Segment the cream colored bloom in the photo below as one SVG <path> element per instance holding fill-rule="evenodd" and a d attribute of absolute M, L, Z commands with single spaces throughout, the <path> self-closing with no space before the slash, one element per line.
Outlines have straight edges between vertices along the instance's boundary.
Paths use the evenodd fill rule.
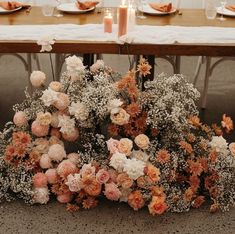
<path fill-rule="evenodd" d="M 61 83 L 57 81 L 54 81 L 50 83 L 49 86 L 51 89 L 57 92 L 59 92 L 61 90 L 62 84 Z"/>
<path fill-rule="evenodd" d="M 119 142 L 118 147 L 119 152 L 124 154 L 128 156 L 132 154 L 131 153 L 133 147 L 133 143 L 130 139 L 126 138 L 122 138 Z"/>
<path fill-rule="evenodd" d="M 112 109 L 110 117 L 112 122 L 115 124 L 119 125 L 123 125 L 128 123 L 129 121 L 130 116 L 124 109 L 120 108 L 114 108 L 116 109 Z"/>
<path fill-rule="evenodd" d="M 144 134 L 139 134 L 139 135 L 135 137 L 134 141 L 139 148 L 143 149 L 147 149 L 149 146 L 149 138 Z"/>
<path fill-rule="evenodd" d="M 52 115 L 48 112 L 44 113 L 43 112 L 39 112 L 38 114 L 37 112 L 37 116 L 36 121 L 41 125 L 48 125 L 50 124 L 52 119 Z"/>
<path fill-rule="evenodd" d="M 229 145 L 229 149 L 232 155 L 235 157 L 235 142 L 234 142 Z"/>

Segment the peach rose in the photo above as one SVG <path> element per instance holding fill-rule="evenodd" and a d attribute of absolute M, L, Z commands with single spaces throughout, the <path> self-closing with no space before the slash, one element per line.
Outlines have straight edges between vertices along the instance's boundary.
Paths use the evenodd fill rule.
<path fill-rule="evenodd" d="M 62 111 L 64 110 L 68 107 L 70 103 L 69 96 L 67 94 L 63 93 L 58 93 L 57 98 L 58 98 L 54 104 L 53 104 L 58 110 Z"/>
<path fill-rule="evenodd" d="M 119 141 L 112 138 L 111 138 L 107 141 L 106 141 L 108 149 L 109 150 L 111 154 L 113 154 L 119 151 L 118 150 Z"/>
<path fill-rule="evenodd" d="M 64 143 L 58 138 L 55 136 L 51 136 L 49 140 L 49 145 L 51 146 L 57 144 L 62 145 L 60 146 L 64 147 Z"/>
<path fill-rule="evenodd" d="M 120 187 L 121 185 L 123 189 L 127 189 L 131 187 L 133 184 L 133 179 L 131 179 L 126 173 L 122 173 L 118 175 L 117 178 L 117 183 Z"/>
<path fill-rule="evenodd" d="M 119 108 L 115 108 L 111 110 L 111 114 L 110 116 L 112 123 L 119 125 L 123 125 L 128 123 L 129 121 L 130 116 L 123 108 L 117 107 Z"/>
<path fill-rule="evenodd" d="M 51 126 L 54 128 L 58 128 L 59 120 L 58 115 L 59 117 L 59 113 L 57 112 L 53 113 L 52 112 L 51 122 Z"/>
<path fill-rule="evenodd" d="M 44 138 L 37 138 L 36 140 L 35 138 L 34 145 L 35 143 L 35 148 L 39 153 L 43 154 L 48 152 L 49 146 L 49 142 Z"/>
<path fill-rule="evenodd" d="M 149 145 L 150 141 L 149 143 L 149 138 L 144 134 L 139 134 L 139 135 L 135 137 L 134 141 L 139 148 L 144 149 L 148 149 Z"/>
<path fill-rule="evenodd" d="M 34 175 L 32 179 L 33 185 L 36 189 L 37 188 L 47 187 L 47 178 L 45 174 L 43 173 L 38 173 Z"/>
<path fill-rule="evenodd" d="M 107 171 L 103 169 L 102 169 L 98 171 L 96 175 L 96 179 L 100 184 L 104 184 L 109 180 L 110 176 L 108 172 L 109 171 Z"/>
<path fill-rule="evenodd" d="M 49 130 L 49 126 L 39 124 L 37 121 L 34 121 L 31 126 L 31 130 L 34 135 L 38 137 L 43 137 L 48 135 Z"/>
<path fill-rule="evenodd" d="M 71 202 L 71 201 L 73 197 L 71 192 L 65 192 L 67 193 L 63 193 L 57 196 L 57 200 L 61 203 L 67 203 Z"/>
<path fill-rule="evenodd" d="M 79 164 L 81 159 L 79 154 L 77 153 L 71 153 L 67 155 L 68 160 L 69 160 L 76 165 L 78 165 Z"/>
<path fill-rule="evenodd" d="M 83 189 L 88 195 L 93 196 L 97 196 L 101 193 L 102 185 L 97 181 L 95 176 L 89 176 L 87 177 L 83 177 L 81 181 L 81 186 L 82 184 Z"/>
<path fill-rule="evenodd" d="M 151 182 L 153 182 L 154 183 L 159 181 L 160 179 L 160 170 L 154 166 L 150 164 L 150 165 L 147 166 L 147 170 L 146 175 L 149 177 L 150 181 Z"/>
<path fill-rule="evenodd" d="M 52 81 L 49 85 L 50 88 L 54 91 L 59 92 L 61 90 L 62 86 L 62 84 L 60 82 L 56 81 Z"/>
<path fill-rule="evenodd" d="M 16 112 L 13 118 L 13 120 L 14 124 L 18 127 L 22 127 L 26 125 L 27 125 L 28 121 L 27 120 L 26 114 L 22 111 L 17 111 L 19 112 Z"/>
<path fill-rule="evenodd" d="M 168 207 L 167 204 L 166 204 L 164 199 L 154 196 L 153 195 L 152 200 L 148 206 L 150 214 L 154 215 L 158 214 L 159 215 L 163 213 L 167 210 Z"/>
<path fill-rule="evenodd" d="M 52 163 L 50 158 L 49 158 L 48 154 L 43 154 L 40 159 L 40 167 L 44 169 L 47 169 L 52 167 Z"/>
<path fill-rule="evenodd" d="M 45 173 L 45 174 L 47 178 L 48 183 L 51 184 L 55 184 L 57 183 L 59 179 L 59 175 L 57 173 L 56 169 L 48 169 Z"/>
<path fill-rule="evenodd" d="M 145 203 L 142 195 L 140 190 L 136 190 L 136 191 L 131 192 L 128 197 L 128 204 L 135 210 L 137 210 L 143 207 Z"/>
<path fill-rule="evenodd" d="M 62 136 L 66 141 L 73 142 L 77 140 L 79 136 L 79 130 L 77 128 L 73 128 L 75 129 L 69 133 L 63 133 Z"/>
<path fill-rule="evenodd" d="M 64 149 L 64 147 L 59 144 L 55 144 L 51 145 L 49 149 L 48 154 L 52 161 L 54 161 L 59 162 L 63 160 L 63 158 L 66 158 L 66 153 Z"/>
<path fill-rule="evenodd" d="M 46 126 L 50 125 L 52 117 L 50 113 L 49 112 L 43 113 L 44 112 L 41 112 L 37 113 L 37 117 L 36 120 L 39 124 L 44 126 L 44 125 Z"/>
<path fill-rule="evenodd" d="M 133 143 L 130 139 L 126 138 L 122 138 L 119 142 L 118 148 L 119 152 L 124 154 L 128 156 L 132 154 L 131 153 L 133 147 Z"/>
<path fill-rule="evenodd" d="M 109 200 L 113 200 L 116 201 L 120 198 L 121 194 L 121 193 L 116 184 L 112 183 L 107 183 L 109 184 L 105 184 L 105 189 L 104 194 Z"/>
<path fill-rule="evenodd" d="M 229 146 L 229 149 L 232 155 L 235 157 L 235 141 L 233 144 L 232 142 Z"/>
<path fill-rule="evenodd" d="M 108 171 L 110 176 L 109 182 L 113 182 L 116 183 L 117 181 L 118 172 L 117 171 L 113 169 L 109 169 Z"/>
<path fill-rule="evenodd" d="M 91 165 L 91 163 L 87 164 L 84 164 L 81 169 L 80 171 L 80 175 L 81 173 L 82 177 L 87 177 L 96 175 L 95 174 L 95 170 L 96 170 L 94 166 Z"/>
<path fill-rule="evenodd" d="M 59 176 L 63 178 L 68 178 L 66 177 L 70 174 L 76 173 L 77 172 L 77 168 L 71 161 L 67 159 L 67 160 L 62 161 L 58 166 L 57 168 L 57 172 Z"/>
<path fill-rule="evenodd" d="M 50 132 L 50 135 L 53 136 L 57 137 L 59 140 L 61 137 L 61 133 L 59 129 L 57 128 L 52 128 Z"/>

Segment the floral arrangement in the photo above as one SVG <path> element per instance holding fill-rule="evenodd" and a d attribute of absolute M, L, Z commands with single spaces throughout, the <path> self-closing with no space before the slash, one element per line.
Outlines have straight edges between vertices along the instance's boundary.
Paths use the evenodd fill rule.
<path fill-rule="evenodd" d="M 26 99 L 20 104 L 14 106 L 15 115 L 12 122 L 7 123 L 0 135 L 0 200 L 11 200 L 16 195 L 31 204 L 35 203 L 46 204 L 53 196 L 61 203 L 67 203 L 67 210 L 76 211 L 82 208 L 87 209 L 94 208 L 98 203 L 99 197 L 104 196 L 111 201 L 127 202 L 135 211 L 147 206 L 151 215 L 159 215 L 167 211 L 174 212 L 188 211 L 191 207 L 198 208 L 207 200 L 211 203 L 210 211 L 214 212 L 218 210 L 226 211 L 235 204 L 234 162 L 235 158 L 235 143 L 228 144 L 223 136 L 233 130 L 233 121 L 224 114 L 221 126 L 214 124 L 210 127 L 200 122 L 195 102 L 199 97 L 199 92 L 180 75 L 167 76 L 161 75 L 152 81 L 141 82 L 150 71 L 151 67 L 145 59 L 141 59 L 136 71 L 132 70 L 122 77 L 99 60 L 88 69 L 83 64 L 79 57 L 73 56 L 66 59 L 67 71 L 61 75 L 60 82 L 54 81 L 50 83 L 48 88 L 44 87 L 46 76 L 42 71 L 34 71 L 31 76 L 31 83 L 36 89 L 32 96 L 26 91 Z"/>

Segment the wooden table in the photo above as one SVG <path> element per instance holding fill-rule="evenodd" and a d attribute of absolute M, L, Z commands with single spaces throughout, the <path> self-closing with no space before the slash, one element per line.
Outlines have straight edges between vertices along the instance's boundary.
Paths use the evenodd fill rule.
<path fill-rule="evenodd" d="M 120 45 L 115 43 L 109 42 L 99 43 L 101 42 L 71 41 L 57 41 L 53 47 L 52 53 L 96 53 L 119 54 L 144 54 L 161 56 L 164 55 L 186 55 L 191 56 L 195 55 L 216 56 L 235 56 L 235 44 L 218 45 L 210 44 L 203 44 L 198 45 L 194 44 L 171 44 L 173 45 L 163 44 L 159 45 L 141 44 Z M 81 24 L 96 23 L 101 24 L 103 19 L 103 15 L 94 11 L 86 14 L 76 15 L 64 14 L 64 16 L 60 18 L 43 16 L 39 7 L 33 7 L 29 14 L 24 10 L 7 15 L 0 15 L 0 24 L 9 25 L 60 24 L 72 23 L 75 24 Z M 235 27 L 235 18 L 227 18 L 227 20 L 222 22 L 218 20 L 207 20 L 204 13 L 204 10 L 186 9 L 182 11 L 182 15 L 176 14 L 161 16 L 151 16 L 147 15 L 146 19 L 137 19 L 137 24 L 150 25 L 166 25 L 189 26 L 205 26 L 228 27 Z M 0 41 L 0 53 L 39 53 L 39 46 L 33 41 Z"/>

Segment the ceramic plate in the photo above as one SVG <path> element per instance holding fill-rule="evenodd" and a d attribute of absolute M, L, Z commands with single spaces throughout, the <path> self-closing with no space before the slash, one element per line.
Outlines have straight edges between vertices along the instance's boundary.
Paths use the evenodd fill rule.
<path fill-rule="evenodd" d="M 226 16 L 228 16 L 235 17 L 235 12 L 233 11 L 227 10 L 229 9 L 224 9 L 224 10 L 223 12 L 222 7 L 218 7 L 217 9 L 217 13 L 222 14 Z"/>
<path fill-rule="evenodd" d="M 85 13 L 91 11 L 95 9 L 95 7 L 93 7 L 89 9 L 85 10 L 82 10 L 78 9 L 76 5 L 74 4 L 76 3 L 67 3 L 63 4 L 60 4 L 57 8 L 58 10 L 69 13 L 76 14 Z"/>
<path fill-rule="evenodd" d="M 147 14 L 156 15 L 164 15 L 171 14 L 176 12 L 176 9 L 174 8 L 169 12 L 164 12 L 158 11 L 154 9 L 149 5 L 147 4 L 148 5 L 144 5 L 142 10 L 142 7 L 138 7 L 138 10 Z"/>
<path fill-rule="evenodd" d="M 0 8 L 0 14 L 8 14 L 19 10 L 23 7 L 19 7 L 17 8 L 12 10 L 8 10 L 4 9 L 1 7 Z"/>

